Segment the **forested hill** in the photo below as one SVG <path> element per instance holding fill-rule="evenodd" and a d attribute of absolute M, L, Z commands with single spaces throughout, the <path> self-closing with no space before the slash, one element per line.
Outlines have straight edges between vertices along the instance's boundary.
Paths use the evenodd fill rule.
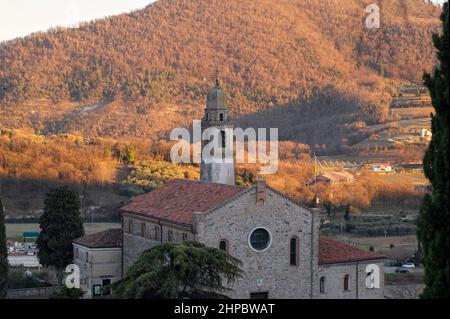
<path fill-rule="evenodd" d="M 66 132 L 77 131 L 88 135 L 154 137 L 177 125 L 187 125 L 201 114 L 207 88 L 212 85 L 217 68 L 221 80 L 228 93 L 229 104 L 236 118 L 242 118 L 251 125 L 253 113 L 279 108 L 281 112 L 294 108 L 301 110 L 304 105 L 310 123 L 324 114 L 336 114 L 335 124 L 359 119 L 367 121 L 383 121 L 390 95 L 394 89 L 393 80 L 420 82 L 423 71 L 432 68 L 434 52 L 430 35 L 438 30 L 440 9 L 421 0 L 380 0 L 382 28 L 369 30 L 365 27 L 366 7 L 372 0 L 160 0 L 139 11 L 83 24 L 78 28 L 50 30 L 0 44 L 0 126 L 15 127 L 31 127 L 40 132 Z M 286 132 L 284 138 L 297 138 L 296 132 Z"/>

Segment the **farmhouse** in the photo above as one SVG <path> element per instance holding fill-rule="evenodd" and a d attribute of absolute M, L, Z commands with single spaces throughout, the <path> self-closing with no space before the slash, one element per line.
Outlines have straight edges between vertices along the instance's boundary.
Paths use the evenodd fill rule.
<path fill-rule="evenodd" d="M 201 180 L 174 180 L 151 192 L 138 196 L 121 208 L 122 224 L 120 233 L 121 243 L 107 249 L 118 249 L 121 244 L 121 255 L 114 250 L 105 264 L 121 263 L 122 277 L 143 251 L 164 243 L 194 240 L 222 250 L 241 260 L 244 277 L 230 286 L 229 296 L 233 298 L 340 298 L 347 299 L 384 297 L 384 255 L 356 248 L 332 239 L 319 236 L 320 214 L 318 210 L 305 207 L 283 194 L 267 186 L 262 177 L 251 187 L 236 186 L 230 178 L 234 176 L 234 163 L 224 165 L 202 163 Z M 209 127 L 220 121 L 218 128 L 229 129 L 233 126 L 224 116 L 225 105 L 221 88 L 217 86 L 208 93 L 207 115 Z M 91 279 L 88 271 L 84 273 L 88 278 L 87 289 L 95 290 L 100 278 L 116 278 L 115 267 L 105 267 L 103 274 L 100 267 Z M 79 249 L 81 254 L 95 254 L 100 247 L 89 239 L 81 238 L 74 243 L 74 249 Z M 83 263 L 80 256 L 74 263 Z M 117 241 L 119 236 L 115 233 Z"/>
<path fill-rule="evenodd" d="M 121 262 L 122 250 L 121 246 L 122 240 L 122 233 L 121 229 L 111 229 L 79 238 L 73 241 L 74 257 L 74 264 L 78 265 L 80 270 L 80 286 L 85 292 L 85 297 L 92 298 L 108 295 L 109 291 L 102 291 L 102 288 L 118 280 L 122 277 L 122 266 Z"/>
<path fill-rule="evenodd" d="M 370 170 L 376 172 L 391 172 L 392 170 L 392 166 L 388 163 L 374 163 L 370 165 Z"/>
<path fill-rule="evenodd" d="M 354 177 L 351 173 L 344 171 L 329 171 L 319 175 L 315 180 L 316 183 L 324 183 L 332 185 L 333 184 L 346 184 L 353 183 L 354 181 Z"/>

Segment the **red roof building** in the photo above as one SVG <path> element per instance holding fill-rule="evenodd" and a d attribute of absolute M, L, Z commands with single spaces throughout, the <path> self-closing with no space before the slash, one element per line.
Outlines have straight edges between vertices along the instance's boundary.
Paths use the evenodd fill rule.
<path fill-rule="evenodd" d="M 181 179 L 176 179 L 151 192 L 135 197 L 131 202 L 121 208 L 121 212 L 150 217 L 174 223 L 186 225 L 192 225 L 192 217 L 193 213 L 204 213 L 228 202 L 246 192 L 248 188 L 239 186 L 204 182 L 195 180 Z M 327 237 L 320 237 L 319 242 L 319 264 L 325 264 L 349 262 L 353 262 L 363 260 L 368 260 L 385 259 L 383 255 L 374 252 L 366 251 Z"/>
<path fill-rule="evenodd" d="M 176 179 L 151 192 L 136 197 L 129 203 L 122 208 L 120 212 L 146 216 L 181 224 L 192 225 L 192 214 L 195 212 L 206 212 L 229 201 L 233 198 L 246 191 L 248 188 L 239 186 L 205 182 L 193 180 L 186 180 Z"/>
<path fill-rule="evenodd" d="M 73 243 L 90 248 L 112 248 L 121 247 L 122 241 L 122 236 L 121 238 L 122 230 L 119 228 L 115 229 L 110 229 L 89 235 L 86 235 L 82 237 L 75 239 Z"/>
<path fill-rule="evenodd" d="M 319 239 L 319 264 L 330 264 L 361 261 L 385 259 L 386 257 L 382 254 L 361 249 L 330 238 L 321 236 Z"/>

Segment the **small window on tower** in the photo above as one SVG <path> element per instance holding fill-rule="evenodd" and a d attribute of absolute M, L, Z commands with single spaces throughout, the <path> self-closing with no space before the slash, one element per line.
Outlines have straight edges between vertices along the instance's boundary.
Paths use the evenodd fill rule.
<path fill-rule="evenodd" d="M 219 116 L 220 121 L 224 121 L 224 114 L 222 113 L 220 113 Z"/>
<path fill-rule="evenodd" d="M 221 131 L 221 142 L 222 148 L 225 148 L 225 131 Z"/>

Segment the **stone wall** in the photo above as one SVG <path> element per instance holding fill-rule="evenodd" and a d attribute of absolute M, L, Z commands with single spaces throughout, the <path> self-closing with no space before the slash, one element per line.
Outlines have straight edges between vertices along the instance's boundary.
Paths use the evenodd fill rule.
<path fill-rule="evenodd" d="M 233 290 L 227 294 L 233 298 L 249 298 L 251 293 L 267 292 L 269 298 L 296 298 L 300 299 L 319 298 L 384 298 L 384 269 L 382 261 L 373 262 L 380 267 L 381 289 L 368 289 L 365 285 L 365 267 L 369 262 L 323 265 L 318 264 L 320 214 L 316 211 L 299 206 L 272 189 L 267 188 L 264 203 L 256 203 L 256 188 L 251 188 L 239 197 L 206 214 L 193 213 L 193 227 L 167 223 L 147 217 L 123 214 L 123 263 L 124 273 L 136 260 L 140 253 L 145 250 L 165 242 L 178 242 L 184 240 L 197 240 L 209 246 L 218 248 L 220 240 L 226 240 L 229 254 L 241 260 L 244 277 L 229 287 Z M 267 229 L 271 235 L 271 244 L 265 251 L 257 252 L 249 246 L 249 237 L 253 230 L 260 227 Z M 299 240 L 298 265 L 290 266 L 290 239 L 295 236 Z M 349 274 L 349 291 L 344 291 L 343 282 L 345 274 Z M 320 293 L 320 279 L 323 275 L 326 279 L 325 293 Z"/>
<path fill-rule="evenodd" d="M 54 286 L 50 287 L 29 288 L 23 289 L 9 289 L 7 293 L 7 298 L 10 299 L 46 299 L 54 292 L 59 290 L 63 287 L 61 286 Z"/>
<path fill-rule="evenodd" d="M 84 298 L 93 298 L 93 289 L 94 285 L 102 285 L 103 279 L 111 279 L 111 283 L 113 283 L 121 278 L 122 274 L 122 265 L 121 261 L 122 257 L 122 252 L 120 247 L 114 248 L 91 248 L 76 244 L 74 244 L 74 256 L 73 263 L 79 266 L 81 283 L 80 287 L 85 293 Z"/>
<path fill-rule="evenodd" d="M 218 247 L 220 239 L 226 239 L 229 244 L 229 253 L 243 262 L 242 269 L 246 276 L 230 287 L 234 290 L 228 295 L 233 298 L 249 298 L 251 293 L 262 292 L 268 292 L 269 298 L 311 298 L 311 255 L 312 231 L 312 212 L 293 203 L 274 191 L 268 189 L 265 204 L 256 203 L 256 190 L 253 188 L 238 198 L 207 214 L 199 214 L 194 216 L 194 229 L 196 233 L 196 239 L 209 246 Z M 249 236 L 254 229 L 262 226 L 271 233 L 271 244 L 265 251 L 257 252 L 249 246 Z M 295 235 L 299 240 L 299 266 L 290 266 L 289 247 L 290 240 Z"/>
<path fill-rule="evenodd" d="M 122 218 L 123 232 L 123 270 L 124 275 L 128 269 L 137 259 L 140 253 L 162 243 L 169 242 L 179 242 L 183 240 L 193 240 L 194 236 L 190 227 L 178 225 L 172 225 L 168 223 L 162 223 L 153 219 L 149 218 L 133 216 L 124 214 Z"/>
<path fill-rule="evenodd" d="M 323 299 L 380 299 L 384 298 L 384 266 L 383 262 L 377 261 L 372 262 L 368 261 L 363 262 L 359 262 L 323 265 L 319 265 L 314 284 L 314 298 Z M 380 271 L 380 288 L 366 288 L 366 265 L 373 264 L 377 265 Z M 320 293 L 320 279 L 322 276 L 325 280 L 324 291 Z M 348 286 L 348 290 L 344 290 L 344 279 L 345 275 L 349 275 Z"/>

